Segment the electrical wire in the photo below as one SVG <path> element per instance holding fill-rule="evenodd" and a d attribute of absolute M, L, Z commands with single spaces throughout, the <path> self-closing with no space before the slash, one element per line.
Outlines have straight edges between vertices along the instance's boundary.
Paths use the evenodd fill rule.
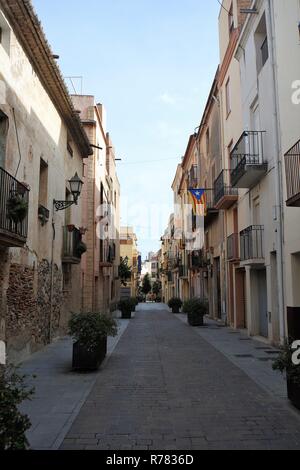
<path fill-rule="evenodd" d="M 223 5 L 223 3 L 219 0 L 217 0 L 217 1 L 222 8 L 231 16 L 233 16 L 233 13 L 226 9 Z"/>
<path fill-rule="evenodd" d="M 165 159 L 149 160 L 144 160 L 132 162 L 122 162 L 119 164 L 124 165 L 131 165 L 138 164 L 151 163 L 158 162 L 171 161 L 177 160 L 178 162 L 178 157 L 174 158 L 174 157 L 172 158 Z"/>

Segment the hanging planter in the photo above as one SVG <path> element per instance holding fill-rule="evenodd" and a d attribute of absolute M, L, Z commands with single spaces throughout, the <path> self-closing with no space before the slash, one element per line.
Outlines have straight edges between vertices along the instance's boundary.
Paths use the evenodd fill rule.
<path fill-rule="evenodd" d="M 25 218 L 26 218 L 28 211 L 28 203 L 21 195 L 16 193 L 17 194 L 14 194 L 8 199 L 7 204 L 7 218 L 17 224 L 18 223 L 22 223 Z"/>

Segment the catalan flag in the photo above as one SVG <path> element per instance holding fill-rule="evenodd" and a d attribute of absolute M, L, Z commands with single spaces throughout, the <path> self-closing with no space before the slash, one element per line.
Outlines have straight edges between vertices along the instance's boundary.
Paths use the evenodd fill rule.
<path fill-rule="evenodd" d="M 190 198 L 193 208 L 194 215 L 203 216 L 203 217 L 207 215 L 207 199 L 206 190 L 204 189 L 189 189 L 189 194 Z"/>

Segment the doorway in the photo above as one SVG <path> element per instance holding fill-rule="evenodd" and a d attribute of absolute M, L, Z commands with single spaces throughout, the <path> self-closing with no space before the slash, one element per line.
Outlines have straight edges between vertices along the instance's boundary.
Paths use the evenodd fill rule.
<path fill-rule="evenodd" d="M 258 294 L 258 301 L 259 323 L 259 334 L 263 337 L 268 338 L 268 314 L 267 293 L 267 289 L 266 270 L 265 269 L 261 270 L 257 270 L 256 274 L 257 278 Z"/>

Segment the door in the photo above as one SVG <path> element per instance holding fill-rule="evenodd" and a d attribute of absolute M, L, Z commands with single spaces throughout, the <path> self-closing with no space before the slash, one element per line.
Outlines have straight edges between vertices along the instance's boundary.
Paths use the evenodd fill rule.
<path fill-rule="evenodd" d="M 266 270 L 257 270 L 258 292 L 258 298 L 259 320 L 259 325 L 260 335 L 268 339 L 268 317 L 267 294 L 267 287 L 266 274 Z"/>
<path fill-rule="evenodd" d="M 216 290 L 217 310 L 217 318 L 220 319 L 222 318 L 221 296 L 221 288 L 220 269 L 220 258 L 216 258 L 215 261 L 215 265 L 216 285 Z"/>

